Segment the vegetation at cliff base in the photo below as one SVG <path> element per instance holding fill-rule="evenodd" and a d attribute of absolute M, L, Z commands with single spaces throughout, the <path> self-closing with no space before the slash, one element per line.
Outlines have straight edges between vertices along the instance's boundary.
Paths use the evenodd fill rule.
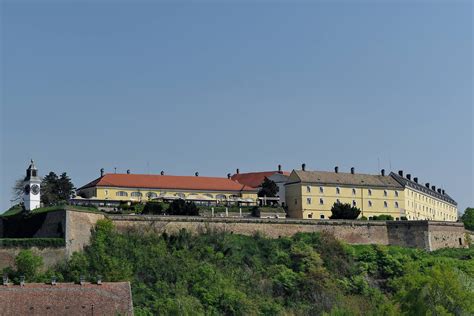
<path fill-rule="evenodd" d="M 33 271 L 35 280 L 47 281 L 53 274 L 60 281 L 79 281 L 81 274 L 92 282 L 100 275 L 104 281 L 131 280 L 135 315 L 375 315 L 472 315 L 474 311 L 474 249 L 446 249 L 431 253 L 416 249 L 379 246 L 350 246 L 339 242 L 332 235 L 323 233 L 299 233 L 292 237 L 269 239 L 260 235 L 244 236 L 222 232 L 208 231 L 195 236 L 184 230 L 174 235 L 163 234 L 152 231 L 130 230 L 124 233 L 117 232 L 111 221 L 101 220 L 94 231 L 91 244 L 84 252 L 74 253 L 71 259 L 62 265 L 45 273 L 38 273 L 38 262 L 31 259 L 31 255 L 23 255 L 23 260 L 17 268 L 8 271 L 13 278 L 18 277 L 20 271 Z"/>
<path fill-rule="evenodd" d="M 464 224 L 465 228 L 470 230 L 474 231 L 474 208 L 467 208 L 464 213 L 461 217 L 461 220 Z"/>

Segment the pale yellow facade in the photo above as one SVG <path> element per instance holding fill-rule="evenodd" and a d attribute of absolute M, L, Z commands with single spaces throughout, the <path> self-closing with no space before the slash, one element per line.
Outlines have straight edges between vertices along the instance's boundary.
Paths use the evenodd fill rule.
<path fill-rule="evenodd" d="M 441 221 L 458 221 L 458 214 L 457 205 L 448 202 L 442 199 L 436 197 L 417 190 L 413 188 L 406 187 L 405 192 L 405 206 L 407 218 L 411 220 L 419 220 L 423 219 Z"/>
<path fill-rule="evenodd" d="M 163 190 L 140 188 L 128 188 L 106 187 L 91 187 L 89 188 L 85 188 L 80 191 L 81 195 L 86 198 L 95 198 L 99 200 L 127 201 L 138 202 L 143 202 L 163 196 L 181 198 L 185 199 L 194 196 L 203 196 L 220 201 L 229 201 L 238 198 L 246 200 L 250 198 L 253 202 L 257 200 L 257 193 L 252 192 L 230 191 L 214 191 L 182 190 Z"/>

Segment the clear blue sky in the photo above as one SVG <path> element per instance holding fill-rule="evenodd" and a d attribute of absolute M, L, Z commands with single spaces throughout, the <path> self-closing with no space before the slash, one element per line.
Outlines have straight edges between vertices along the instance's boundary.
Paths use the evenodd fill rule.
<path fill-rule="evenodd" d="M 10 206 L 11 188 L 15 180 L 23 175 L 31 157 L 36 160 L 41 173 L 67 171 L 77 188 L 97 177 L 100 169 L 124 171 L 189 175 L 197 171 L 202 175 L 224 176 L 238 167 L 243 171 L 273 170 L 280 163 L 287 171 L 307 163 L 308 169 L 331 170 L 338 164 L 343 171 L 355 166 L 357 172 L 376 173 L 381 168 L 406 171 L 426 182 L 442 187 L 459 202 L 459 209 L 474 205 L 473 172 L 473 8 L 470 1 L 392 1 L 383 3 L 350 1 L 301 3 L 297 4 L 264 2 L 191 3 L 90 1 L 65 4 L 52 2 L 1 1 L 1 45 L 2 63 L 0 208 L 5 209 Z"/>

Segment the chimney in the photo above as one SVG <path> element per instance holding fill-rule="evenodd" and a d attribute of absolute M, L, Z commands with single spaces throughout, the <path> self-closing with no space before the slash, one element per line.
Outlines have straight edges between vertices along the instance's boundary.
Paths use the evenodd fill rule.
<path fill-rule="evenodd" d="M 337 167 L 336 165 L 334 169 L 336 174 L 337 172 L 338 174 L 339 169 L 338 165 Z"/>
<path fill-rule="evenodd" d="M 352 175 L 353 174 L 355 173 L 355 168 L 353 167 L 352 166 L 350 170 Z"/>
<path fill-rule="evenodd" d="M 430 187 L 430 183 L 425 183 L 425 187 L 429 189 Z"/>
<path fill-rule="evenodd" d="M 228 179 L 231 179 L 231 173 L 228 173 L 227 176 Z"/>
<path fill-rule="evenodd" d="M 278 166 L 278 172 L 281 173 L 282 173 L 282 167 L 280 163 Z"/>
<path fill-rule="evenodd" d="M 434 191 L 436 191 L 436 186 L 432 185 L 434 186 L 431 186 L 431 189 Z"/>
<path fill-rule="evenodd" d="M 407 174 L 406 177 L 408 180 L 411 180 L 411 174 Z"/>
<path fill-rule="evenodd" d="M 199 176 L 199 172 L 195 172 L 195 176 L 198 177 Z"/>
<path fill-rule="evenodd" d="M 301 167 L 302 167 L 302 171 L 305 171 L 306 167 L 306 165 L 304 162 Z"/>
<path fill-rule="evenodd" d="M 418 177 L 414 177 L 413 180 L 415 183 L 418 183 Z"/>
<path fill-rule="evenodd" d="M 445 190 L 443 188 L 442 193 L 444 196 L 445 194 Z"/>
<path fill-rule="evenodd" d="M 403 177 L 403 170 L 399 170 L 398 172 L 399 176 Z"/>
<path fill-rule="evenodd" d="M 385 176 L 385 169 L 381 169 L 381 175 L 384 176 Z"/>
<path fill-rule="evenodd" d="M 130 174 L 130 169 L 127 169 L 126 173 L 129 174 Z"/>
<path fill-rule="evenodd" d="M 239 174 L 240 172 L 239 168 L 236 169 L 236 174 Z"/>
<path fill-rule="evenodd" d="M 164 171 L 162 171 L 159 173 L 163 176 L 165 174 Z"/>
<path fill-rule="evenodd" d="M 101 168 L 100 171 L 100 176 L 103 177 L 104 175 L 104 168 Z"/>
<path fill-rule="evenodd" d="M 442 193 L 442 189 L 440 188 L 438 188 L 437 191 L 440 195 Z"/>

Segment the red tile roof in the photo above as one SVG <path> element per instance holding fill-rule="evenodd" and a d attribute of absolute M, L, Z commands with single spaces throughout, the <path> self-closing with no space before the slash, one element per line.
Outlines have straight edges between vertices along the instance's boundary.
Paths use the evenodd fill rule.
<path fill-rule="evenodd" d="M 27 283 L 23 286 L 17 285 L 0 286 L 0 315 L 66 315 L 70 316 L 79 315 L 133 315 L 133 309 L 131 291 L 129 282 L 105 282 L 100 285 L 87 283 L 83 285 L 70 283 L 58 283 L 55 285 L 40 283 Z"/>
<path fill-rule="evenodd" d="M 213 177 L 191 176 L 154 175 L 132 174 L 107 174 L 78 189 L 80 190 L 86 188 L 98 186 L 107 187 L 141 188 L 154 189 L 167 189 L 190 190 L 217 191 L 255 191 L 255 189 L 242 184 L 227 178 Z"/>
<path fill-rule="evenodd" d="M 236 181 L 244 185 L 245 185 L 256 188 L 260 186 L 263 182 L 265 178 L 265 177 L 269 177 L 277 173 L 279 173 L 279 171 L 267 171 L 263 172 L 259 172 L 243 173 L 234 174 L 231 178 L 231 179 Z M 282 174 L 289 176 L 291 172 L 283 171 Z"/>

